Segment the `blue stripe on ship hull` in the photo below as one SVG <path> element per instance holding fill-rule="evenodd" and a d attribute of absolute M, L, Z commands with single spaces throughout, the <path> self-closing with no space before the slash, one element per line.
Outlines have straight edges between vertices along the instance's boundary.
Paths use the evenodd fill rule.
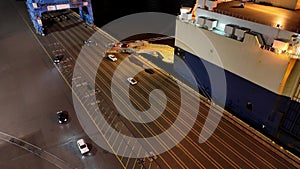
<path fill-rule="evenodd" d="M 231 113 L 242 119 L 251 125 L 255 127 L 260 127 L 265 126 L 264 130 L 270 134 L 274 134 L 277 132 L 282 116 L 282 112 L 286 111 L 288 107 L 289 98 L 279 95 L 243 78 L 226 70 L 224 70 L 227 83 L 227 91 L 226 104 L 225 109 Z M 181 57 L 193 73 L 198 83 L 198 85 L 210 95 L 211 93 L 211 86 L 208 74 L 206 68 L 217 71 L 220 71 L 221 68 L 202 59 L 192 54 L 181 49 L 181 56 L 175 58 L 174 63 L 174 68 L 176 72 L 184 77 L 186 76 L 184 71 L 181 70 L 182 66 L 178 59 Z"/>

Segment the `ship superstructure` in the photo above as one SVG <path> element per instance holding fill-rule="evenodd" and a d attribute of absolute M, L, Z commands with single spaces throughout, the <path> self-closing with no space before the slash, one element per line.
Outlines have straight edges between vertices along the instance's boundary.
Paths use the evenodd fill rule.
<path fill-rule="evenodd" d="M 179 56 L 190 68 L 196 77 L 201 92 L 216 103 L 221 96 L 221 91 L 215 90 L 212 96 L 212 81 L 211 72 L 224 71 L 226 83 L 221 82 L 217 85 L 226 86 L 226 97 L 225 108 L 230 112 L 268 135 L 299 151 L 300 149 L 300 66 L 300 37 L 297 31 L 291 31 L 283 29 L 283 24 L 279 22 L 273 25 L 267 25 L 223 14 L 226 13 L 217 9 L 217 1 L 202 1 L 198 0 L 192 13 L 189 8 L 182 8 L 176 24 L 175 55 Z M 181 70 L 182 63 L 175 59 L 174 64 L 174 69 L 185 78 L 185 73 Z M 248 3 L 249 8 L 240 10 L 249 10 L 256 7 L 260 4 Z M 230 2 L 237 7 L 240 2 L 234 3 Z M 263 8 L 273 8 L 271 7 L 263 6 Z M 271 16 L 266 16 L 266 20 Z"/>

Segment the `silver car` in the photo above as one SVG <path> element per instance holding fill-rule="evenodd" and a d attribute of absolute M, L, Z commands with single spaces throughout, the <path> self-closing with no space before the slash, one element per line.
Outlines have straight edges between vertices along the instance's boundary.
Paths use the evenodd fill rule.
<path fill-rule="evenodd" d="M 134 78 L 130 77 L 127 79 L 130 84 L 133 85 L 137 84 L 137 82 Z"/>
<path fill-rule="evenodd" d="M 82 155 L 88 153 L 90 151 L 84 139 L 80 139 L 77 141 L 77 145 Z"/>
<path fill-rule="evenodd" d="M 111 54 L 110 53 L 107 57 L 112 61 L 114 62 L 117 61 L 117 57 L 116 59 L 115 55 Z"/>

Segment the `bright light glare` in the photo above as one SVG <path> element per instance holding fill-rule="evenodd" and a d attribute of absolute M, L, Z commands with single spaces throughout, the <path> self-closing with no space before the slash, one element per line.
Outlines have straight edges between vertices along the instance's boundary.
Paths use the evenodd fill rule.
<path fill-rule="evenodd" d="M 191 8 L 189 7 L 181 7 L 180 10 L 181 14 L 185 13 L 189 13 L 191 10 Z"/>

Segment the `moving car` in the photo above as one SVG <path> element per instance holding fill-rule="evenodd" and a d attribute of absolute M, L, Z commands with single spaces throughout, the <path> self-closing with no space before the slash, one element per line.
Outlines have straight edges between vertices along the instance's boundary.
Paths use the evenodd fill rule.
<path fill-rule="evenodd" d="M 110 43 L 109 46 L 114 47 L 122 47 L 122 43 L 118 42 L 114 43 Z"/>
<path fill-rule="evenodd" d="M 111 54 L 108 54 L 108 58 L 112 61 L 117 61 L 117 57 L 116 59 L 115 55 Z"/>
<path fill-rule="evenodd" d="M 63 58 L 63 55 L 56 55 L 53 59 L 54 63 L 60 63 Z"/>
<path fill-rule="evenodd" d="M 58 111 L 57 114 L 58 122 L 61 124 L 65 123 L 66 122 L 67 122 L 69 117 L 68 116 L 68 112 L 66 111 Z"/>
<path fill-rule="evenodd" d="M 129 44 L 122 44 L 121 47 L 124 48 L 128 48 L 129 46 Z"/>
<path fill-rule="evenodd" d="M 93 42 L 90 40 L 86 40 L 85 39 L 84 44 L 88 44 L 87 45 Z"/>
<path fill-rule="evenodd" d="M 133 85 L 137 84 L 137 82 L 134 78 L 130 77 L 127 79 L 130 84 Z"/>
<path fill-rule="evenodd" d="M 80 139 L 77 141 L 77 145 L 82 155 L 88 153 L 90 151 L 84 139 Z"/>

